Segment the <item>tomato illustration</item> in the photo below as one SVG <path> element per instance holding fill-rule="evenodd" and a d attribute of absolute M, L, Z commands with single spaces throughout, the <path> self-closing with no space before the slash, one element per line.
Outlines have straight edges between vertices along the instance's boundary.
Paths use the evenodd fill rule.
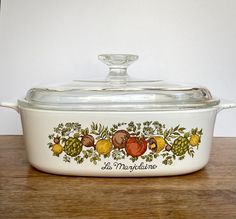
<path fill-rule="evenodd" d="M 132 157 L 136 157 L 140 156 L 145 153 L 145 152 L 147 149 L 147 142 L 144 138 L 134 137 L 130 137 L 127 142 L 125 148 L 126 151 L 128 155 L 131 155 Z"/>

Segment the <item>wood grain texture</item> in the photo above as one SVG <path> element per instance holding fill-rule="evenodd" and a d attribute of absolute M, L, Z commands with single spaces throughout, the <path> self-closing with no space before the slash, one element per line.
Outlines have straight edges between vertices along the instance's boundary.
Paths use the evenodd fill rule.
<path fill-rule="evenodd" d="M 82 177 L 72 177 L 52 175 L 38 171 L 29 165 L 26 158 L 23 140 L 22 136 L 0 136 L 0 218 L 114 218 L 205 218 L 226 218 L 224 219 L 236 218 L 236 138 L 215 138 L 210 160 L 207 167 L 200 171 L 188 175 L 169 177 L 137 178 L 104 178 Z"/>

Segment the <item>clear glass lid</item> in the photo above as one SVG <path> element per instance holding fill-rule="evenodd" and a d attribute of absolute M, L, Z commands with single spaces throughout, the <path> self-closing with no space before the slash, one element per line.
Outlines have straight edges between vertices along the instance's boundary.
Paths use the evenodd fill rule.
<path fill-rule="evenodd" d="M 98 56 L 99 60 L 106 64 L 109 68 L 109 72 L 107 76 L 104 80 L 77 80 L 67 84 L 55 85 L 33 88 L 28 91 L 25 99 L 19 101 L 21 106 L 40 109 L 61 110 L 66 110 L 71 111 L 78 110 L 109 111 L 139 111 L 172 110 L 176 110 L 200 108 L 205 108 L 214 106 L 219 104 L 219 100 L 212 97 L 211 93 L 207 88 L 183 84 L 173 84 L 158 80 L 147 81 L 145 80 L 134 80 L 128 76 L 127 71 L 128 66 L 138 59 L 138 55 L 120 54 L 106 54 Z"/>

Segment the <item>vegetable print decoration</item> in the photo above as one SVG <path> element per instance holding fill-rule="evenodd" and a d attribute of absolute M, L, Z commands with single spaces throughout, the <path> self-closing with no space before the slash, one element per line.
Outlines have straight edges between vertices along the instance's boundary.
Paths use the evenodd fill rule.
<path fill-rule="evenodd" d="M 54 130 L 53 134 L 48 136 L 50 141 L 48 145 L 51 150 L 53 155 L 63 159 L 64 162 L 72 162 L 73 160 L 79 164 L 83 163 L 86 159 L 95 165 L 103 159 L 111 157 L 116 161 L 124 159 L 128 157 L 131 161 L 144 160 L 147 162 L 151 162 L 160 157 L 163 165 L 171 165 L 176 160 L 183 160 L 187 156 L 193 157 L 201 142 L 201 137 L 203 133 L 202 129 L 197 128 L 193 128 L 189 131 L 179 125 L 169 128 L 157 121 L 148 121 L 141 123 L 136 123 L 132 121 L 128 123 L 121 123 L 113 124 L 111 127 L 105 126 L 99 123 L 92 123 L 90 127 L 82 127 L 80 123 L 69 122 L 65 124 L 61 123 Z"/>

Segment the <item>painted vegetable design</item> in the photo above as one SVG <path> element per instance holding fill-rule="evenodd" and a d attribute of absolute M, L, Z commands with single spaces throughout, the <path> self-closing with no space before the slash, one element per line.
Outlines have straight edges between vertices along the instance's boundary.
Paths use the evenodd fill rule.
<path fill-rule="evenodd" d="M 48 145 L 54 156 L 63 157 L 64 162 L 72 162 L 72 159 L 79 164 L 87 160 L 96 165 L 99 161 L 110 157 L 115 160 L 121 160 L 127 157 L 134 162 L 140 159 L 147 162 L 151 162 L 161 157 L 162 164 L 167 165 L 171 165 L 176 160 L 182 160 L 187 156 L 193 157 L 201 142 L 201 137 L 203 133 L 202 129 L 194 128 L 189 131 L 179 125 L 169 128 L 157 121 L 148 121 L 141 123 L 136 123 L 132 121 L 129 123 L 121 123 L 115 124 L 110 127 L 105 126 L 99 123 L 92 123 L 90 127 L 82 128 L 80 123 L 69 122 L 65 124 L 61 123 L 54 130 L 53 134 L 49 135 L 49 141 Z"/>
<path fill-rule="evenodd" d="M 147 142 L 144 138 L 143 136 L 142 138 L 136 137 L 130 137 L 127 142 L 125 148 L 126 151 L 128 155 L 132 156 L 133 157 L 138 157 L 142 155 L 146 152 L 147 148 Z"/>

